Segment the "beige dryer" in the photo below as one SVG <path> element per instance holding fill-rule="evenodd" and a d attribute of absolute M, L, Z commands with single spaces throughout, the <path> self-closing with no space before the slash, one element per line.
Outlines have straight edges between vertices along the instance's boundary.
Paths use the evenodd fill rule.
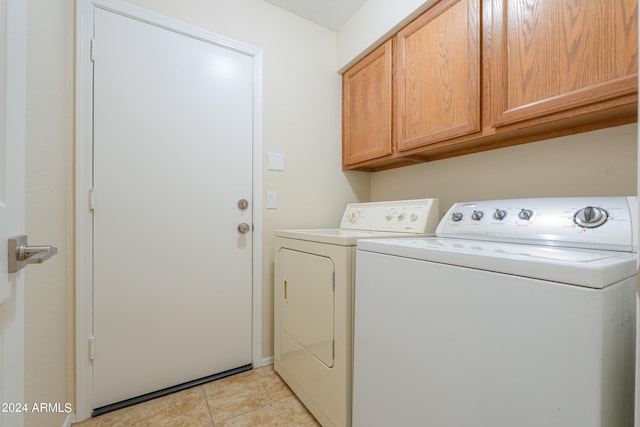
<path fill-rule="evenodd" d="M 339 229 L 295 230 L 276 231 L 274 308 L 275 324 L 274 363 L 276 371 L 323 426 L 351 426 L 351 416 L 353 363 L 353 319 L 356 243 L 360 238 L 415 237 L 432 235 L 439 220 L 437 199 L 351 204 L 347 206 Z"/>

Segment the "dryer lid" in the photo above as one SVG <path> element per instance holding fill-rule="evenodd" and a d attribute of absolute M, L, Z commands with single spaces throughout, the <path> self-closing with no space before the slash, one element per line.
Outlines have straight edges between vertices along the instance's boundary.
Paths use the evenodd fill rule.
<path fill-rule="evenodd" d="M 363 230 L 333 229 L 305 229 L 301 230 L 276 230 L 276 236 L 300 240 L 344 246 L 355 246 L 359 239 L 382 238 L 388 238 L 408 236 L 406 233 Z M 424 237 L 431 236 L 434 234 L 412 234 L 409 236 L 417 237 Z"/>

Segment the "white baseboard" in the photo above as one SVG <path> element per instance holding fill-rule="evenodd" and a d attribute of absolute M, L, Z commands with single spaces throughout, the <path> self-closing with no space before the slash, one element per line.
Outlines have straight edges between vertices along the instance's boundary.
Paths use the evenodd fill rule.
<path fill-rule="evenodd" d="M 75 421 L 76 423 L 76 418 L 75 413 L 69 413 L 66 418 L 62 425 L 62 427 L 71 427 L 71 426 Z"/>
<path fill-rule="evenodd" d="M 269 357 L 267 358 L 263 358 L 262 361 L 262 367 L 270 365 L 274 363 L 274 357 Z"/>

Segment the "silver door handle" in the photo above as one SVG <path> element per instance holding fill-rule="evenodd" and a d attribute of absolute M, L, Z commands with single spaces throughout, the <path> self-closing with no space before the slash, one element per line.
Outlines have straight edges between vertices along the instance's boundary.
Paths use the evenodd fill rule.
<path fill-rule="evenodd" d="M 245 223 L 240 223 L 237 228 L 240 233 L 244 234 L 248 233 L 251 229 L 251 227 L 249 224 Z"/>
<path fill-rule="evenodd" d="M 14 273 L 20 270 L 29 264 L 37 264 L 42 263 L 56 254 L 57 254 L 57 248 L 50 246 L 28 246 L 28 239 L 26 235 L 20 235 L 10 238 L 8 241 L 8 273 Z"/>

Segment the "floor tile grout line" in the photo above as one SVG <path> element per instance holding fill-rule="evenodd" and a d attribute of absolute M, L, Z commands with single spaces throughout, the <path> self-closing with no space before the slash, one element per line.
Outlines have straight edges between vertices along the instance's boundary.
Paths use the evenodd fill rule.
<path fill-rule="evenodd" d="M 212 427 L 216 424 L 213 418 L 213 417 L 207 396 L 206 391 L 206 389 L 204 385 L 202 385 L 198 387 L 200 387 L 202 391 L 202 395 L 204 399 L 211 424 Z"/>
<path fill-rule="evenodd" d="M 293 392 L 291 395 L 282 397 L 268 402 L 268 403 L 262 405 L 245 411 L 240 413 L 235 414 L 228 418 L 219 421 L 220 423 L 229 421 L 234 419 L 263 409 L 278 402 L 282 401 L 286 399 L 297 398 Z M 214 420 L 214 427 L 216 423 Z"/>
<path fill-rule="evenodd" d="M 210 417 L 214 425 L 231 420 L 237 417 L 243 416 L 252 412 L 263 409 L 268 406 L 286 399 L 295 398 L 297 399 L 297 397 L 293 391 L 285 384 L 284 384 L 289 391 L 289 394 L 278 399 L 271 400 L 259 406 L 247 410 L 242 412 L 236 413 L 229 417 L 218 421 L 214 420 L 209 403 L 209 401 L 206 390 L 206 388 L 203 384 L 203 389 L 205 398 L 209 411 Z M 279 376 L 277 378 L 281 380 Z"/>
<path fill-rule="evenodd" d="M 281 398 L 270 401 L 262 405 L 246 410 L 242 412 L 235 413 L 231 416 L 227 418 L 221 420 L 218 422 L 225 422 L 237 417 L 245 415 L 255 411 L 263 409 L 268 406 L 280 401 L 296 396 L 293 394 L 289 396 L 285 396 Z M 210 411 L 210 415 L 215 425 L 216 423 Z M 207 403 L 208 405 L 208 400 Z"/>

